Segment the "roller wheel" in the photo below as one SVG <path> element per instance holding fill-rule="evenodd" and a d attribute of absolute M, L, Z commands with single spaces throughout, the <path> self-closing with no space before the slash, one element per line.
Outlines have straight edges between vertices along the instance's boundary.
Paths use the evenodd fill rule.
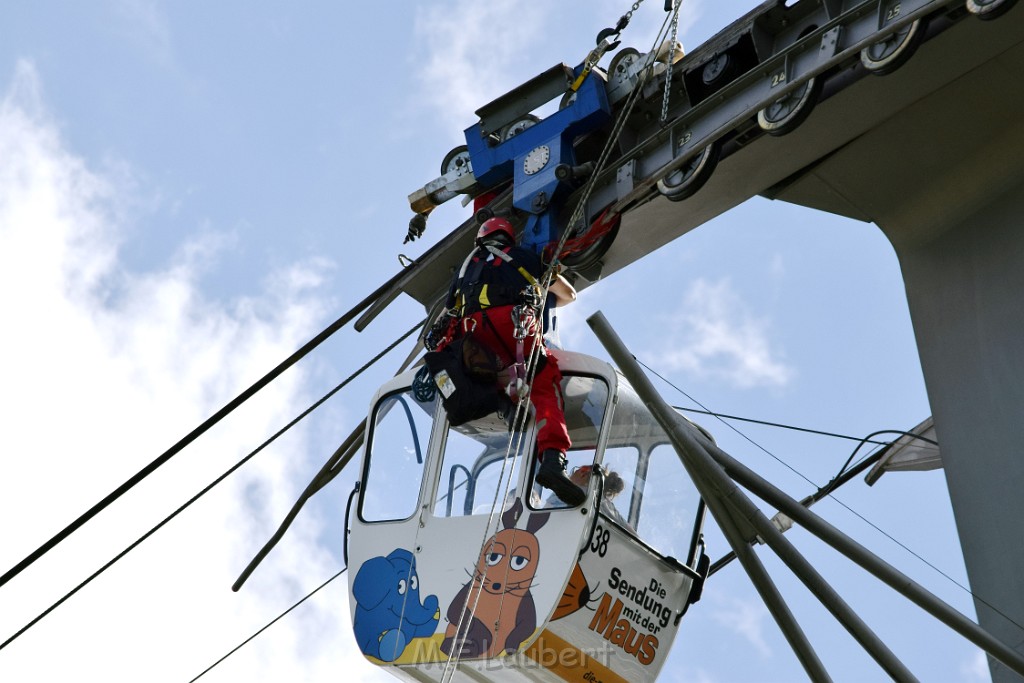
<path fill-rule="evenodd" d="M 566 245 L 570 251 L 562 256 L 561 262 L 574 270 L 585 270 L 600 260 L 607 252 L 617 236 L 620 225 L 620 219 L 614 219 L 607 231 L 595 238 L 588 238 L 596 230 L 601 230 L 596 221 L 585 229 L 576 231 Z"/>
<path fill-rule="evenodd" d="M 776 101 L 758 113 L 757 120 L 761 129 L 774 136 L 781 136 L 789 133 L 796 129 L 810 114 L 816 104 L 821 92 L 822 87 L 821 78 L 814 77 L 805 82 L 803 87 Z"/>
<path fill-rule="evenodd" d="M 501 130 L 499 135 L 502 142 L 506 141 L 536 124 L 541 120 L 533 114 L 529 114 L 524 117 L 505 126 Z"/>
<path fill-rule="evenodd" d="M 441 165 L 441 176 L 453 171 L 458 170 L 460 176 L 472 171 L 469 152 L 467 145 L 462 145 L 451 150 L 444 158 Z"/>
<path fill-rule="evenodd" d="M 861 62 L 868 71 L 877 75 L 885 75 L 893 72 L 909 60 L 923 40 L 926 26 L 922 19 L 918 19 L 885 39 L 864 48 L 860 54 Z"/>
<path fill-rule="evenodd" d="M 609 79 L 608 84 L 610 89 L 620 86 L 628 81 L 629 71 L 641 58 L 639 51 L 631 47 L 627 47 L 617 52 L 609 64 L 608 73 Z"/>
<path fill-rule="evenodd" d="M 997 18 L 1001 16 L 1011 9 L 1017 0 L 967 0 L 966 7 L 969 12 L 975 15 L 980 19 L 989 20 Z"/>
<path fill-rule="evenodd" d="M 717 164 L 720 154 L 720 145 L 716 142 L 704 148 L 701 153 L 694 157 L 682 167 L 674 171 L 657 182 L 657 190 L 670 201 L 681 201 L 694 195 L 707 181 L 711 176 Z"/>

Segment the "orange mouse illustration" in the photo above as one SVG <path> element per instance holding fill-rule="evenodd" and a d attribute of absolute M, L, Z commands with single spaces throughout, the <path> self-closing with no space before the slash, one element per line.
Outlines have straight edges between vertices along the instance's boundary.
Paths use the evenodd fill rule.
<path fill-rule="evenodd" d="M 528 517 L 525 530 L 514 528 L 523 512 L 522 502 L 517 499 L 512 507 L 501 516 L 503 528 L 485 543 L 471 579 L 455 596 L 447 610 L 448 627 L 440 649 L 449 656 L 480 658 L 490 658 L 502 653 L 513 655 L 536 628 L 536 611 L 530 589 L 538 567 L 540 548 L 535 532 L 547 522 L 550 513 L 533 513 Z"/>

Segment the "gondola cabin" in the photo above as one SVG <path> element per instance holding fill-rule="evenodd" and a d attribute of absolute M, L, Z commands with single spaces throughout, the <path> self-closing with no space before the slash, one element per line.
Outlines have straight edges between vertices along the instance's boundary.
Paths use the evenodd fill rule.
<path fill-rule="evenodd" d="M 453 428 L 438 397 L 415 386 L 413 370 L 391 380 L 375 395 L 369 416 L 360 488 L 348 539 L 350 605 L 355 637 L 364 656 L 401 678 L 416 681 L 653 681 L 663 665 L 688 605 L 697 600 L 708 568 L 700 533 L 705 507 L 664 432 L 625 381 L 608 364 L 588 356 L 560 351 L 566 419 L 573 445 L 567 456 L 573 480 L 589 490 L 585 504 L 570 508 L 534 483 L 533 421 L 513 433 L 497 414 Z"/>

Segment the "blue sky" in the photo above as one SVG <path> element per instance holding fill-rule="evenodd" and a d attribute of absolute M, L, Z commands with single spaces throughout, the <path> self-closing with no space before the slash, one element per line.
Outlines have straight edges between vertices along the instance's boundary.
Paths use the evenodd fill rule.
<path fill-rule="evenodd" d="M 266 4 L 108 0 L 92 3 L 9 3 L 0 9 L 0 306 L 6 321 L 0 344 L 2 569 L 6 569 L 148 462 L 400 268 L 398 253 L 415 257 L 468 214 L 455 202 L 436 211 L 423 241 L 404 246 L 408 194 L 432 179 L 480 105 L 557 62 L 577 63 L 630 2 L 470 2 Z M 584 292 L 561 320 L 565 345 L 604 357 L 583 319 L 601 309 L 640 358 L 713 410 L 858 436 L 880 429 L 910 429 L 930 413 L 895 254 L 877 227 L 756 198 Z M 395 353 L 0 654 L 0 677 L 6 680 L 188 680 L 341 567 L 342 509 L 353 475 L 343 475 L 305 511 L 287 538 L 238 595 L 228 587 L 320 465 L 365 413 L 371 392 L 395 370 L 409 347 Z M 0 592 L 0 636 L 7 637 L 411 326 L 423 310 L 403 298 L 360 335 L 349 328 Z M 708 682 L 800 680 L 803 671 L 737 563 L 717 574 L 685 621 L 663 679 Z M 344 581 L 337 581 L 212 672 L 205 680 L 393 680 L 363 661 L 351 638 Z M 987 679 L 979 651 L 797 528 L 789 536 L 922 680 L 971 681 Z M 840 500 L 963 585 L 967 585 L 942 472 L 886 476 L 872 489 L 857 480 L 838 493 Z M 852 442 L 739 424 L 745 438 L 712 418 L 699 418 L 724 448 L 799 499 L 814 489 L 790 467 L 819 485 L 831 478 L 852 450 Z M 883 680 L 885 675 L 769 553 L 760 552 L 836 681 Z M 969 595 L 833 501 L 815 510 L 973 618 Z M 692 48 L 758 3 L 687 0 L 680 39 Z M 663 17 L 660 2 L 644 3 L 624 35 L 624 43 L 646 51 Z M 713 527 L 708 532 L 714 558 L 728 550 Z M 669 401 L 689 407 L 689 401 L 662 384 Z"/>

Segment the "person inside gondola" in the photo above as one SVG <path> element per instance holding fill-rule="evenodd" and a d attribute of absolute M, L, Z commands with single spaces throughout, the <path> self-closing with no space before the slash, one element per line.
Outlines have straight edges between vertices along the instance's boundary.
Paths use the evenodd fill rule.
<path fill-rule="evenodd" d="M 478 230 L 474 248 L 451 283 L 445 312 L 440 319 L 450 321 L 435 345 L 438 351 L 449 343 L 468 337 L 492 354 L 497 370 L 495 384 L 514 401 L 532 375 L 529 397 L 535 411 L 539 465 L 536 481 L 570 506 L 580 505 L 586 496 L 566 475 L 566 454 L 571 444 L 564 417 L 561 375 L 555 355 L 544 347 L 539 298 L 546 269 L 537 253 L 516 246 L 514 228 L 506 218 L 494 217 L 484 222 Z M 551 279 L 545 306 L 565 305 L 575 300 L 576 292 L 567 280 L 559 274 Z"/>
<path fill-rule="evenodd" d="M 617 472 L 597 466 L 604 475 L 603 492 L 603 499 L 600 505 L 600 511 L 608 517 L 630 532 L 635 534 L 635 530 L 622 515 L 614 501 L 625 488 L 625 483 L 622 477 Z M 591 478 L 594 466 L 589 464 L 573 468 L 569 479 L 574 484 L 585 494 Z M 558 506 L 553 501 L 549 500 L 546 507 Z"/>
<path fill-rule="evenodd" d="M 622 515 L 614 501 L 625 488 L 625 483 L 623 479 L 617 472 L 611 471 L 606 471 L 603 489 L 604 499 L 601 503 L 600 507 L 600 511 L 607 516 L 629 531 L 635 534 L 635 529 L 630 525 Z M 585 482 L 582 486 L 586 486 Z"/>

